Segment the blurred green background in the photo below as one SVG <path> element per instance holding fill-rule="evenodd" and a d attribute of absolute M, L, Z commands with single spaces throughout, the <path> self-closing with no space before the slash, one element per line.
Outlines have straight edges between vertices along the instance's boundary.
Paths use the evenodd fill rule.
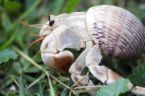
<path fill-rule="evenodd" d="M 60 93 L 63 96 L 67 96 L 68 90 L 64 89 L 68 86 L 71 86 L 71 82 L 69 74 L 61 72 L 54 70 L 43 64 L 42 60 L 41 60 L 39 48 L 41 43 L 35 44 L 29 48 L 29 44 L 40 37 L 36 37 L 38 36 L 40 28 L 31 27 L 30 25 L 37 24 L 42 24 L 47 21 L 49 14 L 53 14 L 55 15 L 63 13 L 70 13 L 76 11 L 85 11 L 92 6 L 95 6 L 105 4 L 114 5 L 122 7 L 130 11 L 135 15 L 141 20 L 144 25 L 145 23 L 145 0 L 0 0 L 0 96 L 18 96 L 16 95 L 23 96 L 59 96 Z M 125 61 L 118 61 L 107 58 L 106 59 L 107 62 L 110 63 L 112 68 L 125 77 L 129 77 L 135 85 L 145 86 L 145 60 L 144 53 L 139 60 L 132 60 L 131 62 Z M 50 75 L 49 81 L 46 77 L 47 69 Z M 67 86 L 63 85 L 65 82 Z M 129 96 L 133 96 L 131 93 Z M 128 95 L 123 95 L 126 96 Z"/>

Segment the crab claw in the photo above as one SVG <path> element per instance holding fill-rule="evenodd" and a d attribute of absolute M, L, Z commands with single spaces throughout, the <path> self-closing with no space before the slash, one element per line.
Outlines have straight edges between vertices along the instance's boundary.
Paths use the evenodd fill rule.
<path fill-rule="evenodd" d="M 51 35 L 46 36 L 43 41 L 41 45 L 40 52 L 41 50 L 41 57 L 42 59 L 45 64 L 48 64 L 48 66 L 58 70 L 67 71 L 68 71 L 68 70 L 73 62 L 74 58 L 73 54 L 69 51 L 65 50 L 64 51 L 64 46 L 58 46 L 60 45 L 64 45 L 62 44 L 58 44 L 59 39 L 58 41 L 57 38 L 53 37 L 56 35 L 52 34 L 49 34 Z"/>
<path fill-rule="evenodd" d="M 49 65 L 49 66 L 54 68 L 57 69 L 64 70 L 68 70 L 70 66 L 73 62 L 74 58 L 73 54 L 69 51 L 64 50 L 68 48 L 72 48 L 78 50 L 79 50 L 85 46 L 85 44 L 81 37 L 78 33 L 79 32 L 79 28 L 67 26 L 65 25 L 61 25 L 61 26 L 53 30 L 50 34 L 45 37 L 41 45 L 40 52 L 41 50 L 41 56 L 44 63 Z"/>
<path fill-rule="evenodd" d="M 50 65 L 48 66 L 58 70 L 64 71 L 68 71 L 68 70 L 73 62 L 74 58 L 73 54 L 69 51 L 63 51 L 55 54 L 51 53 L 43 53 L 42 51 L 41 56 L 44 63 Z"/>

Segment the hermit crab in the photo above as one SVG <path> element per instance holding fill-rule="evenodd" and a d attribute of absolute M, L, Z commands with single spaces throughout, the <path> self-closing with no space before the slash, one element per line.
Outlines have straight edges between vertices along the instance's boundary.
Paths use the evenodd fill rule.
<path fill-rule="evenodd" d="M 89 71 L 99 80 L 103 83 L 109 84 L 117 80 L 122 77 L 104 65 L 100 65 L 101 59 L 102 61 L 103 56 L 109 56 L 113 58 L 122 59 L 130 59 L 139 55 L 143 52 L 145 43 L 145 29 L 144 27 L 138 18 L 128 11 L 122 8 L 116 6 L 108 5 L 101 5 L 99 6 L 95 6 L 90 8 L 85 12 L 75 12 L 68 14 L 63 14 L 56 16 L 50 16 L 49 20 L 43 25 L 40 32 L 40 36 L 44 38 L 40 49 L 43 62 L 51 67 L 58 69 L 65 70 L 69 67 L 69 72 L 73 81 L 76 82 L 82 80 L 80 83 L 82 85 L 94 85 L 92 81 L 88 78 L 80 75 L 85 67 L 88 67 Z M 137 86 L 133 87 L 133 85 L 130 81 L 128 84 L 128 88 L 132 90 L 130 91 L 135 94 L 145 94 L 145 88 Z M 83 52 L 79 56 L 74 62 L 74 57 L 72 51 L 64 50 L 67 48 L 71 48 L 77 50 L 84 48 Z"/>

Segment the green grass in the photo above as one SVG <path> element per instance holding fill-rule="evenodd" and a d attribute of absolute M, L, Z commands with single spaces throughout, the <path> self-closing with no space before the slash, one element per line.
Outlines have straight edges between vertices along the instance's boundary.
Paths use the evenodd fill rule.
<path fill-rule="evenodd" d="M 35 44 L 30 47 L 28 45 L 33 41 L 39 38 L 32 35 L 33 34 L 39 34 L 40 29 L 38 28 L 30 27 L 31 24 L 42 24 L 47 21 L 48 14 L 53 14 L 57 15 L 65 12 L 70 13 L 74 11 L 86 11 L 89 7 L 97 5 L 106 4 L 116 5 L 121 6 L 132 12 L 134 14 L 145 24 L 145 0 L 87 0 L 0 0 L 0 96 L 57 96 L 59 93 L 62 96 L 69 96 L 69 94 L 74 94 L 74 96 L 81 96 L 80 93 L 86 94 L 90 90 L 86 90 L 82 87 L 78 88 L 78 87 L 74 88 L 69 74 L 67 73 L 61 72 L 48 67 L 48 66 L 43 64 L 40 55 L 40 44 L 42 43 Z M 140 59 L 129 62 L 118 61 L 107 58 L 106 60 L 112 64 L 111 66 L 120 74 L 127 78 L 130 78 L 132 82 L 136 85 L 140 85 L 144 86 L 145 82 L 140 82 L 145 80 L 145 56 L 143 55 Z M 98 82 L 95 88 L 96 92 L 101 92 L 97 90 L 103 87 Z M 133 96 L 130 92 L 126 93 L 120 96 Z M 114 88 L 110 85 L 105 88 Z M 107 90 L 103 89 L 101 90 Z"/>

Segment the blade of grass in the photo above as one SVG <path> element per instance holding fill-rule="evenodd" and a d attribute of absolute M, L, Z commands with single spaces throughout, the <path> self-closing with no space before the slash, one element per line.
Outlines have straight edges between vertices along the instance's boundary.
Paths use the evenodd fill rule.
<path fill-rule="evenodd" d="M 24 73 L 23 77 L 27 79 L 28 81 L 32 82 L 36 79 L 35 78 L 30 76 L 26 74 L 26 76 Z"/>
<path fill-rule="evenodd" d="M 56 96 L 54 88 L 52 84 L 51 79 L 49 79 L 50 92 L 50 96 Z"/>
<path fill-rule="evenodd" d="M 39 96 L 44 96 L 43 93 L 43 91 L 42 82 L 39 82 L 39 94 L 38 92 Z"/>
<path fill-rule="evenodd" d="M 26 18 L 36 7 L 40 4 L 41 0 L 35 0 L 35 1 L 29 9 L 30 10 L 28 10 L 18 18 L 18 20 L 22 20 Z"/>
<path fill-rule="evenodd" d="M 34 85 L 38 82 L 43 78 L 47 75 L 46 74 L 42 74 L 40 77 L 30 84 L 27 88 L 28 89 Z"/>
<path fill-rule="evenodd" d="M 13 83 L 13 81 L 14 80 L 10 79 L 9 75 L 8 77 L 5 77 L 7 78 L 3 80 L 5 81 L 1 86 L 2 89 L 5 88 Z"/>
<path fill-rule="evenodd" d="M 17 31 L 15 31 L 11 37 L 5 42 L 4 42 L 2 46 L 1 44 L 0 50 L 4 49 L 11 44 L 17 35 Z M 15 24 L 15 26 L 16 26 L 16 25 Z M 13 26 L 13 28 L 14 28 L 14 27 Z"/>
<path fill-rule="evenodd" d="M 19 88 L 19 84 L 13 75 L 10 75 L 11 78 L 15 83 Z"/>
<path fill-rule="evenodd" d="M 39 65 L 34 61 L 27 55 L 17 48 L 17 47 L 14 46 L 12 47 L 13 49 L 14 50 L 18 53 L 24 58 L 36 67 L 41 70 L 48 73 L 47 70 L 44 69 L 44 68 Z"/>
<path fill-rule="evenodd" d="M 16 28 L 18 24 L 19 23 L 15 22 L 12 24 L 11 31 L 12 31 L 15 33 L 5 42 L 4 43 L 0 48 L 0 50 L 1 50 L 9 46 L 14 40 L 17 35 L 18 30 L 17 32 L 16 29 Z M 41 0 L 36 0 L 36 2 L 28 9 L 30 10 L 28 10 L 21 15 L 16 21 L 18 20 L 19 21 L 25 19 L 36 7 L 40 4 Z"/>
<path fill-rule="evenodd" d="M 56 78 L 52 75 L 50 75 L 53 79 L 62 85 L 69 89 L 71 89 L 71 88 Z"/>
<path fill-rule="evenodd" d="M 47 70 L 42 67 L 34 61 L 27 55 L 17 48 L 17 47 L 14 46 L 12 47 L 13 49 L 14 50 L 18 53 L 24 58 L 28 61 L 33 65 L 44 72 L 47 76 L 49 81 L 50 78 L 49 77 L 49 74 Z M 71 88 L 56 78 L 54 76 L 50 75 L 51 77 L 52 78 L 56 81 L 58 82 L 67 88 L 69 89 Z"/>
<path fill-rule="evenodd" d="M 24 81 L 22 77 L 21 75 L 19 78 L 19 96 L 26 96 L 25 91 L 24 84 L 25 86 Z"/>
<path fill-rule="evenodd" d="M 64 9 L 64 13 L 65 12 L 69 13 L 74 11 L 81 0 L 68 0 L 68 1 Z"/>
<path fill-rule="evenodd" d="M 53 11 L 56 15 L 57 14 L 60 13 L 62 8 L 63 8 L 64 2 L 64 0 L 56 0 L 54 6 L 55 4 L 55 7 Z"/>

